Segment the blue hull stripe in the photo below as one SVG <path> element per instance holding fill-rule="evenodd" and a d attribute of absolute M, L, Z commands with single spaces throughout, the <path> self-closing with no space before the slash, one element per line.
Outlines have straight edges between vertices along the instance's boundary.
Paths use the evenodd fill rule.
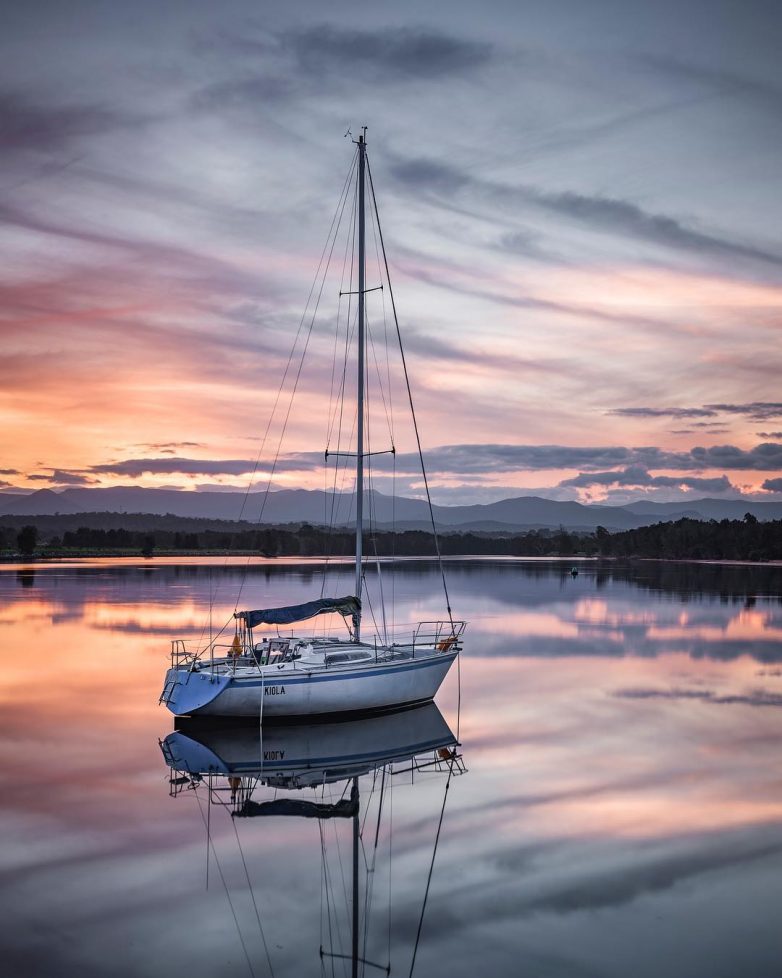
<path fill-rule="evenodd" d="M 266 676 L 262 678 L 251 678 L 233 677 L 227 688 L 235 687 L 246 688 L 265 685 L 272 686 L 302 684 L 317 682 L 342 681 L 371 678 L 377 676 L 400 673 L 428 667 L 442 663 L 455 658 L 456 653 L 450 655 L 446 654 L 420 662 L 381 668 L 373 667 L 360 672 L 354 672 L 326 675 L 304 675 L 300 674 L 295 677 L 281 671 L 278 676 Z M 205 669 L 202 674 L 208 674 Z"/>
<path fill-rule="evenodd" d="M 306 771 L 310 768 L 331 765 L 349 764 L 382 758 L 387 758 L 391 761 L 398 757 L 409 758 L 419 753 L 440 747 L 456 744 L 455 739 L 445 741 L 441 738 L 403 747 L 397 755 L 389 755 L 387 750 L 377 751 L 333 757 L 329 756 L 308 759 L 306 763 L 291 761 L 260 761 L 244 762 L 233 764 L 221 758 L 226 767 L 231 771 L 255 771 L 260 772 L 274 768 Z"/>

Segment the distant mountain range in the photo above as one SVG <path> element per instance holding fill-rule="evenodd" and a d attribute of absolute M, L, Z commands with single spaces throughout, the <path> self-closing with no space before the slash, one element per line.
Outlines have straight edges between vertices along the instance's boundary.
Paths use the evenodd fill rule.
<path fill-rule="evenodd" d="M 109 488 L 74 488 L 56 492 L 45 488 L 28 495 L 16 494 L 0 495 L 0 516 L 36 516 L 87 513 L 122 513 L 168 515 L 203 519 L 258 522 L 260 514 L 264 524 L 310 523 L 328 524 L 334 511 L 334 524 L 349 524 L 355 515 L 353 494 L 330 495 L 320 490 L 279 490 L 270 492 L 264 504 L 265 493 L 197 492 L 129 486 Z M 636 502 L 622 506 L 585 505 L 571 501 L 557 501 L 535 496 L 520 496 L 486 504 L 434 507 L 436 522 L 441 529 L 504 532 L 536 528 L 559 528 L 592 531 L 600 524 L 610 530 L 621 530 L 688 517 L 696 519 L 741 519 L 748 511 L 761 520 L 782 519 L 782 502 L 750 502 L 743 500 L 706 498 L 683 503 Z M 430 525 L 428 506 L 424 500 L 399 497 L 395 499 L 373 491 L 364 507 L 378 526 L 425 530 Z"/>

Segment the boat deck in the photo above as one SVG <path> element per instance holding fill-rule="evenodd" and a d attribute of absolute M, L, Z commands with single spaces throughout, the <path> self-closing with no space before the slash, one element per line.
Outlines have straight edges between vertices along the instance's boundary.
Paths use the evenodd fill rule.
<path fill-rule="evenodd" d="M 229 655 L 210 659 L 202 658 L 191 667 L 196 671 L 207 671 L 220 675 L 244 676 L 273 675 L 329 670 L 352 669 L 410 660 L 435 654 L 437 650 L 434 645 L 421 645 L 405 644 L 385 646 L 334 639 L 292 637 L 284 640 L 271 640 L 268 644 L 258 643 L 253 651 L 247 651 L 238 656 Z"/>

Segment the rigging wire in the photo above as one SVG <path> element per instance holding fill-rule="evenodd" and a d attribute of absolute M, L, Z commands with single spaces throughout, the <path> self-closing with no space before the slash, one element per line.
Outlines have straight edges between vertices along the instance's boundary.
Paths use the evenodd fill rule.
<path fill-rule="evenodd" d="M 348 895 L 348 890 L 345 876 L 344 867 L 336 822 L 333 823 L 335 841 L 342 884 L 346 916 L 348 919 L 350 915 L 350 903 Z M 344 798 L 347 787 L 347 781 L 341 797 Z"/>
<path fill-rule="evenodd" d="M 337 359 L 340 335 L 340 327 L 342 319 L 343 295 L 347 292 L 347 311 L 346 322 L 350 321 L 350 305 L 352 297 L 352 284 L 348 283 L 349 288 L 345 289 L 345 275 L 348 264 L 348 254 L 351 253 L 351 262 L 350 266 L 352 275 L 352 253 L 350 246 L 353 235 L 346 233 L 337 309 L 335 320 L 334 341 L 329 399 L 328 420 L 326 443 L 326 453 L 329 449 L 333 430 L 336 419 L 336 411 L 335 384 L 337 380 Z M 331 527 L 329 517 L 328 467 L 324 464 L 324 526 L 328 526 L 326 553 L 327 559 L 330 552 Z M 357 189 L 354 189 L 353 201 L 349 223 L 349 227 L 354 227 L 357 198 Z M 344 358 L 340 385 L 344 386 L 347 357 Z M 325 588 L 325 570 L 321 588 L 321 597 L 323 597 Z"/>
<path fill-rule="evenodd" d="M 388 971 L 391 972 L 391 943 L 392 931 L 391 919 L 392 885 L 393 827 L 393 765 L 390 770 L 390 776 L 388 782 L 388 796 L 389 826 L 388 849 L 388 899 L 387 904 L 388 908 L 387 923 L 387 949 Z"/>
<path fill-rule="evenodd" d="M 377 548 L 375 532 L 375 503 L 372 482 L 372 468 L 373 464 L 371 427 L 369 421 L 371 411 L 372 395 L 368 357 L 360 366 L 364 376 L 364 388 L 365 392 L 364 405 L 365 421 L 364 425 L 366 448 L 365 471 L 367 494 L 368 542 L 373 548 L 377 562 Z M 375 634 L 379 636 L 379 631 L 366 577 L 366 570 L 368 554 L 363 554 L 362 576 L 363 590 L 370 605 Z M 365 334 L 367 338 L 371 337 L 369 319 L 365 302 Z M 385 632 L 385 612 L 382 603 L 382 581 L 380 591 L 380 601 L 384 627 Z M 357 484 L 356 493 L 361 488 Z"/>
<path fill-rule="evenodd" d="M 323 569 L 321 588 L 321 597 L 325 593 L 331 548 L 331 544 L 342 498 L 337 499 L 337 485 L 339 478 L 341 464 L 343 480 L 340 491 L 340 498 L 344 490 L 344 484 L 347 473 L 347 457 L 343 463 L 341 454 L 347 373 L 349 354 L 355 330 L 355 324 L 351 325 L 353 304 L 352 302 L 355 267 L 355 244 L 357 233 L 358 199 L 358 181 L 355 183 L 350 222 L 350 233 L 346 235 L 346 247 L 343 259 L 340 292 L 344 291 L 345 274 L 347 266 L 348 252 L 350 257 L 347 295 L 348 301 L 345 322 L 345 339 L 344 354 L 338 396 L 336 406 L 330 400 L 329 414 L 333 416 L 327 435 L 326 458 L 326 470 L 328 461 L 328 453 L 335 426 L 337 433 L 337 444 L 330 515 L 328 522 L 327 553 Z"/>
<path fill-rule="evenodd" d="M 210 862 L 209 857 L 210 846 L 212 845 L 211 832 L 211 804 L 207 807 L 206 830 L 206 857 L 205 888 L 208 892 L 209 884 L 209 866 Z M 208 784 L 209 789 L 211 789 L 211 775 L 210 773 Z"/>
<path fill-rule="evenodd" d="M 369 795 L 366 800 L 363 820 L 361 821 L 360 836 L 363 840 L 363 836 L 369 815 L 370 806 L 376 789 L 377 779 L 377 767 L 372 772 L 372 783 Z M 368 867 L 365 858 L 365 865 Z"/>
<path fill-rule="evenodd" d="M 249 953 L 243 936 L 234 904 L 231 898 L 228 886 L 211 836 L 209 836 L 213 857 L 219 873 L 234 922 L 241 947 L 245 957 L 250 975 L 255 978 L 255 973 Z M 207 820 L 204 814 L 199 794 L 196 790 L 194 793 L 198 804 L 200 813 L 205 826 L 207 825 Z"/>
<path fill-rule="evenodd" d="M 424 919 L 436 856 L 444 815 L 450 784 L 453 772 L 453 760 L 449 765 L 449 773 L 444 792 L 443 801 L 439 818 L 432 857 L 428 873 L 426 886 L 422 905 L 409 973 L 409 978 L 412 978 L 416 960 Z"/>
<path fill-rule="evenodd" d="M 357 232 L 357 206 L 358 188 L 355 184 L 353 194 L 353 199 L 348 226 L 350 230 L 346 235 L 342 269 L 340 281 L 338 312 L 338 318 L 335 331 L 335 356 L 338 343 L 339 329 L 339 315 L 343 296 L 347 295 L 347 307 L 345 321 L 347 330 L 350 325 L 354 291 L 353 286 L 355 266 L 355 243 Z M 347 346 L 342 366 L 341 383 L 339 400 L 335 401 L 333 397 L 333 387 L 330 395 L 329 410 L 330 417 L 327 435 L 327 449 L 329 446 L 339 411 L 341 412 L 344 402 L 344 392 L 347 364 Z M 346 271 L 348 267 L 348 288 L 344 289 Z"/>
<path fill-rule="evenodd" d="M 367 451 L 367 483 L 369 503 L 369 536 L 374 555 L 382 620 L 382 641 L 388 644 L 388 624 L 386 612 L 383 577 L 378 549 L 377 532 L 378 534 L 377 515 L 378 502 L 374 485 L 374 463 L 372 454 L 371 437 L 372 428 L 369 422 L 371 413 L 372 370 L 371 370 L 368 356 L 365 368 Z M 390 452 L 395 459 L 395 448 L 393 426 L 389 357 L 388 357 L 387 326 L 382 269 L 379 256 L 375 215 L 370 207 L 370 219 L 374 238 L 378 277 L 381 283 L 379 289 L 381 293 L 383 316 L 383 334 L 385 339 L 386 367 L 388 385 L 386 391 L 378 357 L 372 321 L 367 310 L 365 321 L 366 325 L 367 347 L 371 354 L 377 381 L 377 388 L 385 417 L 390 446 Z"/>
<path fill-rule="evenodd" d="M 396 577 L 394 570 L 396 551 L 396 452 L 392 457 L 392 547 L 391 560 L 392 564 L 391 577 L 391 614 L 392 626 L 395 627 L 396 618 L 395 611 Z"/>
<path fill-rule="evenodd" d="M 385 290 L 382 286 L 383 278 L 383 272 L 379 250 L 376 217 L 373 207 L 369 209 L 375 251 L 378 277 L 381 283 L 380 291 L 383 327 L 383 343 L 385 352 L 386 384 L 388 403 L 386 414 L 389 430 L 391 445 L 394 446 L 393 390 L 391 379 L 391 369 L 389 351 L 388 326 L 386 309 Z M 373 342 L 373 353 L 378 374 L 380 373 Z M 382 383 L 379 376 L 379 381 L 382 395 Z"/>
<path fill-rule="evenodd" d="M 262 520 L 279 458 L 282 443 L 287 427 L 301 375 L 305 357 L 312 334 L 315 320 L 322 296 L 326 277 L 331 261 L 347 199 L 347 191 L 356 162 L 355 156 L 345 182 L 329 231 L 315 276 L 277 394 L 271 415 L 266 429 L 253 474 L 253 479 L 257 469 L 262 451 L 268 437 L 294 356 L 320 276 L 320 284 L 304 341 L 272 465 L 270 470 L 259 513 L 255 522 L 258 526 Z M 238 604 L 245 584 L 250 561 L 249 556 L 241 579 L 234 609 L 238 608 Z M 249 496 L 249 486 L 244 500 Z M 323 267 L 323 276 L 319 275 Z"/>
<path fill-rule="evenodd" d="M 326 544 L 326 557 L 321 578 L 320 593 L 321 598 L 325 595 L 328 568 L 331 554 L 334 531 L 334 508 L 336 497 L 337 468 L 334 469 L 334 491 L 329 495 L 329 482 L 328 453 L 338 416 L 338 412 L 344 403 L 345 378 L 348 360 L 347 347 L 342 362 L 342 371 L 338 379 L 337 370 L 337 352 L 339 348 L 340 328 L 342 322 L 343 296 L 347 297 L 347 312 L 345 316 L 345 336 L 347 340 L 350 323 L 350 313 L 353 294 L 353 250 L 351 244 L 355 237 L 356 213 L 358 198 L 358 184 L 353 189 L 353 198 L 348 225 L 352 230 L 345 237 L 345 250 L 342 257 L 342 271 L 340 275 L 339 292 L 334 329 L 334 345 L 331 368 L 331 383 L 329 393 L 328 423 L 326 434 L 326 463 L 323 467 L 323 525 L 327 527 Z M 337 451 L 341 448 L 342 426 L 340 418 L 340 424 L 337 430 Z M 349 278 L 345 289 L 345 276 L 349 266 Z M 335 395 L 335 385 L 339 379 L 338 394 Z M 325 619 L 323 625 L 324 635 L 326 631 Z"/>
<path fill-rule="evenodd" d="M 457 743 L 460 739 L 461 700 L 462 687 L 461 676 L 461 654 L 456 655 L 457 665 L 457 710 L 456 733 L 456 737 Z"/>
<path fill-rule="evenodd" d="M 391 516 L 391 560 L 392 568 L 395 561 L 396 539 L 396 459 L 393 402 L 393 386 L 391 382 L 391 359 L 389 353 L 388 317 L 386 308 L 385 289 L 380 288 L 383 328 L 383 341 L 385 357 L 387 402 L 383 393 L 383 386 L 373 336 L 370 332 L 370 339 L 381 395 L 386 413 L 386 421 L 388 425 L 392 455 Z M 376 262 L 379 282 L 383 283 L 383 271 L 380 258 L 377 221 L 375 209 L 370 206 L 369 211 L 372 230 Z M 395 576 L 392 569 L 391 576 L 391 617 L 392 627 L 395 620 Z M 385 630 L 385 603 L 383 603 L 384 628 Z M 381 601 L 383 597 L 382 579 L 381 581 Z M 378 573 L 380 576 L 380 566 L 378 561 Z M 388 641 L 386 632 L 384 641 Z"/>
<path fill-rule="evenodd" d="M 368 342 L 368 346 L 371 351 L 373 361 L 377 375 L 378 383 L 378 388 L 385 413 L 391 446 L 393 447 L 394 443 L 392 427 L 390 417 L 389 407 L 386 402 L 386 396 L 382 378 L 373 334 L 372 334 L 368 315 L 366 317 L 366 333 Z M 367 381 L 369 378 L 369 365 L 367 362 Z"/>
<path fill-rule="evenodd" d="M 322 863 L 323 871 L 323 889 L 325 890 L 327 919 L 329 938 L 329 947 L 334 948 L 334 929 L 332 925 L 332 902 L 333 886 L 329 871 L 327 857 L 327 850 L 323 825 L 322 821 L 318 820 L 318 824 L 321 842 Z M 338 945 L 340 952 L 342 951 L 342 937 L 339 929 L 337 917 L 336 921 Z M 332 978 L 335 978 L 335 960 L 332 954 L 331 959 L 331 964 Z"/>
<path fill-rule="evenodd" d="M 327 435 L 326 452 L 328 453 L 335 426 L 337 433 L 337 449 L 331 498 L 331 507 L 328 522 L 327 553 L 323 568 L 321 587 L 321 598 L 325 593 L 331 550 L 331 545 L 341 500 L 337 500 L 337 487 L 340 471 L 343 424 L 349 353 L 352 342 L 354 327 L 351 328 L 353 287 L 355 264 L 355 242 L 357 231 L 357 209 L 358 187 L 355 183 L 350 222 L 350 233 L 346 235 L 346 247 L 343 259 L 340 293 L 343 289 L 349 253 L 350 258 L 347 295 L 348 301 L 345 322 L 345 342 L 341 376 L 336 405 L 332 404 L 330 398 L 329 413 L 332 419 Z M 342 467 L 343 482 L 340 494 L 344 489 L 344 479 L 347 472 L 347 458 Z M 327 453 L 324 475 L 327 481 Z M 337 333 L 340 328 L 337 322 Z"/>
<path fill-rule="evenodd" d="M 363 937 L 363 957 L 367 958 L 367 951 L 369 932 L 369 923 L 372 910 L 375 887 L 377 858 L 379 849 L 381 819 L 383 814 L 387 778 L 389 765 L 385 764 L 382 768 L 380 789 L 374 835 L 371 864 L 366 861 L 366 852 L 363 846 L 363 826 L 362 830 L 362 851 L 364 855 L 368 878 L 367 886 L 365 891 Z M 377 776 L 377 769 L 374 770 L 372 793 L 374 793 Z M 385 972 L 390 975 L 390 958 Z M 365 824 L 369 814 L 369 803 L 368 805 L 365 820 Z M 366 971 L 364 966 L 362 973 Z"/>
<path fill-rule="evenodd" d="M 404 352 L 395 301 L 391 283 L 389 267 L 379 215 L 371 170 L 367 157 L 366 162 L 373 207 L 375 212 L 386 276 L 389 286 L 389 291 L 393 317 L 397 335 L 409 403 L 413 420 L 413 424 L 428 506 L 434 539 L 436 554 L 444 592 L 449 620 L 453 629 L 453 617 L 441 552 L 422 449 L 420 435 L 415 411 L 406 359 Z"/>
<path fill-rule="evenodd" d="M 274 972 L 271 960 L 268 946 L 254 892 L 250 878 L 246 860 L 239 836 L 236 820 L 232 818 L 232 822 L 240 855 L 244 870 L 251 899 L 263 945 L 269 971 L 271 978 L 274 978 Z"/>
<path fill-rule="evenodd" d="M 358 149 L 354 155 L 342 188 L 315 274 L 294 339 L 257 455 L 237 519 L 241 522 L 249 498 L 271 428 L 274 421 L 283 391 L 315 291 L 327 252 L 328 260 L 324 270 L 317 302 L 311 320 L 294 387 L 291 396 L 283 432 L 286 426 L 301 371 L 304 356 L 311 335 L 315 317 L 322 293 L 323 287 L 341 222 L 353 173 L 357 165 Z M 272 482 L 274 470 L 279 454 L 279 443 L 274 465 L 269 477 L 260 511 L 255 523 L 260 525 Z M 248 557 L 242 576 L 234 610 L 236 610 L 245 583 L 251 557 Z M 230 616 L 215 637 L 214 642 L 218 639 L 230 624 L 233 616 Z M 205 625 L 197 642 L 200 648 L 205 629 Z M 229 557 L 225 556 L 224 567 L 227 566 Z"/>

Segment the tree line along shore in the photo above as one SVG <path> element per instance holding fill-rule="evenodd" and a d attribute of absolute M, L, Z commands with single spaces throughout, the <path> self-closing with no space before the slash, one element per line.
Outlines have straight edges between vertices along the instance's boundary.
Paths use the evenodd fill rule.
<path fill-rule="evenodd" d="M 0 519 L 0 554 L 4 559 L 107 555 L 122 556 L 255 554 L 267 557 L 349 556 L 353 552 L 354 536 L 350 530 L 294 523 L 283 526 L 261 526 L 170 517 L 125 516 L 125 525 L 101 526 L 99 517 L 111 515 L 114 523 L 125 514 L 85 514 L 83 524 L 68 529 L 55 517 Z M 687 518 L 614 533 L 600 526 L 593 533 L 560 529 L 535 529 L 512 533 L 448 531 L 439 535 L 440 552 L 446 556 L 464 555 L 531 556 L 588 556 L 680 559 L 769 561 L 782 559 L 782 520 L 761 522 L 749 513 L 741 520 L 703 521 Z M 368 556 L 435 556 L 434 534 L 421 530 L 382 530 L 367 530 L 365 550 Z M 69 517 L 65 524 L 78 522 L 78 517 Z"/>

